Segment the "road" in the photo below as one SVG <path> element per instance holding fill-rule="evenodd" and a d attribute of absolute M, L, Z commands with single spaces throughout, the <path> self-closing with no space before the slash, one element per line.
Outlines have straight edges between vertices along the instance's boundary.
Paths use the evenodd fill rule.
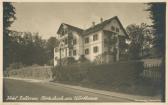
<path fill-rule="evenodd" d="M 3 96 L 4 102 L 127 102 L 130 100 L 122 99 L 118 98 L 104 95 L 95 93 L 88 92 L 70 88 L 54 85 L 51 84 L 46 82 L 38 82 L 18 80 L 10 79 L 4 79 L 3 91 L 4 95 Z"/>

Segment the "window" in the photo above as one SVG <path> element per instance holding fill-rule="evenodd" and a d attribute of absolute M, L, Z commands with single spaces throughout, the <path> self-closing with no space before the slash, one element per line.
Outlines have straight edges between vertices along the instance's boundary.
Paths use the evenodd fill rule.
<path fill-rule="evenodd" d="M 65 42 L 65 46 L 68 42 L 68 39 L 66 37 Z"/>
<path fill-rule="evenodd" d="M 89 53 L 89 49 L 87 49 L 89 48 L 85 49 L 85 54 L 88 55 Z"/>
<path fill-rule="evenodd" d="M 72 51 L 70 49 L 69 54 L 69 56 L 72 56 Z"/>
<path fill-rule="evenodd" d="M 68 30 L 66 29 L 63 30 L 64 35 L 67 34 Z"/>
<path fill-rule="evenodd" d="M 96 53 L 98 52 L 98 47 L 96 46 L 94 47 L 93 48 L 93 52 Z"/>
<path fill-rule="evenodd" d="M 88 37 L 86 38 L 85 39 L 85 43 L 89 43 L 89 37 Z"/>
<path fill-rule="evenodd" d="M 57 61 L 57 59 L 59 58 L 55 57 L 55 61 Z"/>
<path fill-rule="evenodd" d="M 77 40 L 75 38 L 73 41 L 73 45 L 76 45 L 77 44 Z"/>
<path fill-rule="evenodd" d="M 98 35 L 96 34 L 94 35 L 93 36 L 93 41 L 99 40 L 98 39 Z"/>
<path fill-rule="evenodd" d="M 119 32 L 119 28 L 116 28 L 116 32 Z"/>
<path fill-rule="evenodd" d="M 58 48 L 55 48 L 55 52 L 58 52 Z"/>
<path fill-rule="evenodd" d="M 111 30 L 114 31 L 115 31 L 115 27 L 113 26 L 111 26 Z"/>
<path fill-rule="evenodd" d="M 76 50 L 73 50 L 73 55 L 76 56 Z"/>

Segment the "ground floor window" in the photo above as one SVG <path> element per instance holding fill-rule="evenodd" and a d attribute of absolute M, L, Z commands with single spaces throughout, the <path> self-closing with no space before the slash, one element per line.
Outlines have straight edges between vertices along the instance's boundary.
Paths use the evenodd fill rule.
<path fill-rule="evenodd" d="M 76 50 L 73 50 L 73 56 L 76 56 Z"/>
<path fill-rule="evenodd" d="M 89 48 L 85 49 L 85 54 L 88 55 L 89 53 L 89 49 L 87 49 Z"/>
<path fill-rule="evenodd" d="M 93 47 L 93 52 L 96 53 L 98 52 L 98 46 L 94 46 L 96 47 Z"/>

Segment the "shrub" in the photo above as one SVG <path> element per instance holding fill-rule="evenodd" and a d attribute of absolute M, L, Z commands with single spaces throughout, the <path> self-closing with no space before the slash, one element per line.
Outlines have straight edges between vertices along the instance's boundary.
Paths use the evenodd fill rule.
<path fill-rule="evenodd" d="M 129 84 L 136 83 L 136 82 L 139 78 L 139 74 L 142 72 L 143 68 L 143 63 L 139 61 L 132 61 L 128 62 L 117 62 L 112 64 L 108 64 L 94 65 L 90 63 L 88 64 L 84 64 L 86 63 L 76 65 L 74 64 L 61 67 L 57 66 L 58 67 L 53 68 L 53 74 L 55 78 L 55 80 L 60 81 L 78 82 L 87 81 L 87 82 L 91 82 L 99 84 L 111 84 L 116 85 L 125 84 Z"/>
<path fill-rule="evenodd" d="M 79 63 L 88 62 L 90 61 L 83 55 L 81 55 L 78 61 Z"/>
<path fill-rule="evenodd" d="M 6 69 L 8 70 L 19 69 L 24 67 L 26 65 L 23 65 L 23 64 L 19 62 L 20 63 L 14 63 L 10 64 L 8 68 Z"/>
<path fill-rule="evenodd" d="M 67 65 L 76 63 L 75 59 L 73 58 L 75 57 L 68 57 L 66 58 L 62 58 L 61 60 L 62 64 L 61 62 L 62 65 Z M 60 64 L 60 60 L 58 60 L 58 64 Z"/>
<path fill-rule="evenodd" d="M 143 68 L 143 63 L 141 62 L 115 62 L 117 63 L 109 64 L 105 64 L 99 65 L 92 67 L 88 74 L 89 80 L 95 83 L 112 84 L 116 85 L 125 84 L 125 83 L 128 84 L 136 83 L 136 82 L 139 78 L 139 74 L 142 72 Z"/>

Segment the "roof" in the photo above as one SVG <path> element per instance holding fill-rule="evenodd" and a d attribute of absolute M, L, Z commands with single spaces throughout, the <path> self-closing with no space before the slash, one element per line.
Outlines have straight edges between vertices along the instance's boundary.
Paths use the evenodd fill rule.
<path fill-rule="evenodd" d="M 89 34 L 100 30 L 103 28 L 105 28 L 103 27 L 109 23 L 109 22 L 115 18 L 116 18 L 116 16 L 111 18 L 107 20 L 106 20 L 101 23 L 97 24 L 93 27 L 91 27 L 87 29 L 83 32 L 83 35 Z"/>
<path fill-rule="evenodd" d="M 57 32 L 59 34 L 62 27 L 64 25 L 68 26 L 68 28 L 75 31 L 79 33 L 82 33 L 83 31 L 83 29 L 77 27 L 64 23 L 62 23 Z"/>
<path fill-rule="evenodd" d="M 64 24 L 66 25 L 73 30 L 74 30 L 82 34 L 83 35 L 88 35 L 88 34 L 96 32 L 102 29 L 109 23 L 113 20 L 116 19 L 119 23 L 120 27 L 123 29 L 124 33 L 128 39 L 128 35 L 121 23 L 117 16 L 115 16 L 111 18 L 106 20 L 101 23 L 97 24 L 93 27 L 91 27 L 85 30 L 81 29 L 77 27 L 75 27 L 71 25 L 68 24 L 62 23 L 57 33 L 59 33 L 62 26 Z"/>
<path fill-rule="evenodd" d="M 87 28 L 89 29 L 84 30 L 83 35 L 85 35 L 98 31 L 102 29 L 109 23 L 113 20 L 116 19 L 119 23 L 119 24 L 123 30 L 125 35 L 128 37 L 128 35 L 121 23 L 117 16 L 115 16 L 111 18 L 106 20 L 101 23 L 98 24 L 93 27 Z"/>

